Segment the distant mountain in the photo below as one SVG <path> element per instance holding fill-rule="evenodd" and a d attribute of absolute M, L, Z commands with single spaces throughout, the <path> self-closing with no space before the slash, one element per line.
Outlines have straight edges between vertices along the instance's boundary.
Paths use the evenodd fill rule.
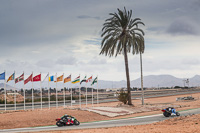
<path fill-rule="evenodd" d="M 144 84 L 144 87 L 149 87 L 147 88 L 156 87 L 169 87 L 180 86 L 184 86 L 184 80 L 187 78 L 177 78 L 171 75 L 150 75 L 148 76 L 144 76 L 143 80 Z M 111 81 L 99 80 L 98 82 L 98 88 L 104 89 L 109 88 L 119 88 L 126 87 L 126 82 L 125 80 L 119 81 Z M 199 86 L 200 84 L 200 75 L 195 75 L 194 77 L 190 78 L 189 77 L 189 86 L 194 86 L 192 87 Z M 130 81 L 131 87 L 141 87 L 141 80 L 139 77 L 138 79 Z M 79 87 L 79 84 L 70 84 L 68 83 L 64 86 L 67 88 L 75 87 Z M 57 86 L 58 89 L 63 88 L 63 84 L 62 83 L 58 83 Z M 38 84 L 34 84 L 34 88 L 40 89 L 40 85 Z M 54 83 L 53 83 L 49 86 L 52 88 L 56 88 L 56 84 Z M 42 85 L 42 87 L 47 87 L 48 82 L 44 82 Z M 15 88 L 7 84 L 6 88 L 9 89 L 13 89 Z M 26 88 L 30 89 L 31 87 L 31 83 L 28 85 L 26 85 Z M 2 83 L 0 83 L 0 88 L 4 88 L 4 84 Z M 87 87 L 91 87 L 90 84 L 92 83 L 88 83 L 87 85 Z M 84 87 L 86 86 L 83 82 L 81 86 Z M 22 86 L 17 86 L 18 88 L 22 88 Z M 97 85 L 94 86 L 96 89 Z M 185 85 L 188 85 L 188 84 L 185 83 Z"/>
<path fill-rule="evenodd" d="M 143 86 L 146 87 L 150 88 L 153 87 L 169 87 L 180 86 L 184 86 L 184 80 L 188 78 L 177 78 L 171 75 L 150 75 L 148 76 L 144 76 L 143 79 Z M 100 80 L 99 82 L 99 86 L 101 86 L 101 88 L 117 88 L 126 87 L 126 81 L 106 81 Z M 189 79 L 189 87 L 190 86 L 194 86 L 192 87 L 199 86 L 200 84 L 200 75 L 195 75 L 195 76 Z M 130 81 L 131 88 L 132 87 L 141 87 L 141 80 L 139 77 L 138 79 Z M 188 84 L 185 83 L 185 86 L 187 86 Z"/>
<path fill-rule="evenodd" d="M 195 75 L 195 76 L 189 79 L 189 85 L 192 86 L 200 86 L 200 75 Z"/>
<path fill-rule="evenodd" d="M 143 81 L 144 79 L 144 87 L 166 87 L 179 86 L 183 86 L 183 79 L 177 78 L 173 76 L 169 75 L 151 75 L 147 76 L 144 76 Z M 137 87 L 141 87 L 141 80 L 140 78 L 132 81 L 131 82 L 131 86 Z"/>

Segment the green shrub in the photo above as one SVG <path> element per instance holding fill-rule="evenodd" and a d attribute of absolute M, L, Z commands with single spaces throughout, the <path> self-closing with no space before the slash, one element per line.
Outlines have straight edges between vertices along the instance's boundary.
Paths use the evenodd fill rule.
<path fill-rule="evenodd" d="M 125 104 L 127 103 L 128 99 L 128 93 L 122 89 L 121 89 L 119 93 L 117 92 L 118 97 L 117 98 L 119 101 Z"/>
<path fill-rule="evenodd" d="M 0 104 L 4 104 L 5 102 L 5 100 L 0 99 Z"/>

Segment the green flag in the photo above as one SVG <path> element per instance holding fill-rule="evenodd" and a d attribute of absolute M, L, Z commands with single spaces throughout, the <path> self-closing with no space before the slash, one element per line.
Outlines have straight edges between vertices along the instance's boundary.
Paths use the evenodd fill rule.
<path fill-rule="evenodd" d="M 80 82 L 80 76 L 79 76 L 75 79 L 74 80 L 74 81 L 70 82 L 74 84 Z"/>
<path fill-rule="evenodd" d="M 94 83 L 97 83 L 97 76 L 93 81 L 91 85 L 94 85 Z"/>
<path fill-rule="evenodd" d="M 82 82 L 86 82 L 86 75 L 84 78 L 80 83 L 81 85 Z"/>

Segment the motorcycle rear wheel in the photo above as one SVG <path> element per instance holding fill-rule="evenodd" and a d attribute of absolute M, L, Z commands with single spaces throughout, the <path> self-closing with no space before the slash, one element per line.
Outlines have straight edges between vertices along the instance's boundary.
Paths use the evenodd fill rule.
<path fill-rule="evenodd" d="M 166 117 L 172 116 L 171 115 L 171 113 L 165 112 L 162 114 Z"/>

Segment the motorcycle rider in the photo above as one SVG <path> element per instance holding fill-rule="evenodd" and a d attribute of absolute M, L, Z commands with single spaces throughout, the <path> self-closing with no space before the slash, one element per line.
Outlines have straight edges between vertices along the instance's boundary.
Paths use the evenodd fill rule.
<path fill-rule="evenodd" d="M 61 119 L 62 119 L 64 123 L 69 124 L 70 124 L 71 118 L 73 116 L 69 115 L 66 114 L 62 116 Z"/>
<path fill-rule="evenodd" d="M 172 115 L 176 115 L 176 111 L 175 108 L 171 107 L 169 107 L 166 109 L 172 113 Z"/>

